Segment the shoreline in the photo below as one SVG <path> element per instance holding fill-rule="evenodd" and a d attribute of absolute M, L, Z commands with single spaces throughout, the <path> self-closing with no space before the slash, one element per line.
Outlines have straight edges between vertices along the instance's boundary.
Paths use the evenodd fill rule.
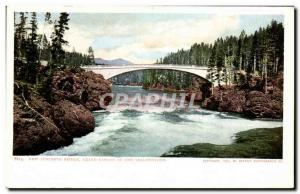
<path fill-rule="evenodd" d="M 97 100 L 100 95 L 111 92 L 110 83 L 101 76 L 92 72 L 76 71 L 68 69 L 57 73 L 52 77 L 50 91 L 51 101 L 37 91 L 36 87 L 25 82 L 16 80 L 14 84 L 14 108 L 13 127 L 14 131 L 13 136 L 13 155 L 37 155 L 49 150 L 55 149 L 72 144 L 75 137 L 81 137 L 95 130 L 95 119 L 91 112 L 94 110 L 100 110 L 101 108 Z M 109 103 L 109 99 L 104 103 Z"/>
<path fill-rule="evenodd" d="M 202 108 L 207 110 L 218 111 L 218 112 L 236 114 L 244 118 L 251 119 L 259 119 L 267 121 L 270 120 L 276 120 L 283 121 L 282 99 L 282 91 L 277 85 L 275 89 L 277 93 L 273 94 L 265 94 L 260 91 L 256 90 L 254 85 L 252 89 L 250 88 L 243 89 L 236 86 L 227 88 L 220 90 L 218 86 L 213 88 L 214 91 L 212 95 L 208 97 L 203 97 L 197 98 L 193 101 Z M 172 92 L 177 94 L 182 93 L 186 93 L 188 94 L 200 92 L 199 91 L 187 90 L 159 89 L 161 88 L 147 88 L 140 86 L 120 85 L 116 85 L 123 87 L 140 87 L 147 91 L 159 92 L 172 93 Z M 186 98 L 186 101 L 190 99 L 189 94 Z M 260 109 L 256 108 L 260 106 Z"/>
<path fill-rule="evenodd" d="M 52 79 L 52 90 L 54 97 L 54 102 L 49 102 L 36 92 L 33 87 L 25 83 L 19 88 L 15 86 L 14 113 L 14 140 L 13 155 L 36 155 L 52 149 L 56 149 L 60 147 L 72 144 L 75 137 L 81 137 L 95 130 L 95 118 L 92 112 L 106 112 L 93 100 L 106 93 L 111 92 L 111 86 L 109 82 L 103 79 L 103 76 L 95 74 L 91 72 L 74 72 L 68 71 L 60 72 Z M 203 100 L 200 107 L 206 110 L 214 111 L 253 120 L 272 121 L 282 122 L 284 120 L 279 117 L 262 117 L 265 115 L 259 115 L 258 117 L 254 117 L 244 114 L 244 108 L 240 112 L 215 109 L 209 107 L 203 106 L 204 101 L 214 98 L 219 98 L 218 93 L 214 93 L 214 95 Z M 92 83 L 93 87 L 86 87 L 78 77 L 85 77 L 86 82 Z M 253 91 L 260 95 L 260 99 L 269 99 L 270 97 L 258 91 Z M 230 95 L 236 96 L 236 91 L 232 91 L 228 90 Z M 62 90 L 60 85 L 69 86 Z M 243 93 L 244 96 L 248 94 L 243 91 L 237 91 Z M 26 107 L 27 102 L 32 107 Z M 223 95 L 223 99 L 226 99 L 226 95 Z M 28 134 L 36 134 L 32 137 Z M 129 86 L 132 87 L 142 87 L 140 86 Z M 228 98 L 230 103 L 233 100 Z M 168 89 L 164 92 L 170 92 Z M 266 106 L 262 104 L 263 109 Z M 154 91 L 162 91 L 160 90 L 151 90 Z M 246 100 L 242 103 L 247 103 Z M 21 83 L 16 82 L 17 85 Z M 182 90 L 178 91 L 179 94 Z M 36 118 L 38 114 L 38 119 Z"/>

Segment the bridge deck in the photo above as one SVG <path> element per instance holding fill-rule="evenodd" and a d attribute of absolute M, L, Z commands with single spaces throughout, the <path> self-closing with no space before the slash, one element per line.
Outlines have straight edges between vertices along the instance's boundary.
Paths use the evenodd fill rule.
<path fill-rule="evenodd" d="M 121 69 L 138 68 L 160 68 L 169 69 L 167 68 L 174 69 L 192 69 L 205 70 L 209 69 L 207 67 L 192 65 L 179 65 L 161 64 L 136 64 L 132 65 L 96 65 L 86 66 L 82 66 L 83 69 Z"/>
<path fill-rule="evenodd" d="M 136 64 L 132 65 L 117 65 L 119 66 L 113 65 L 115 66 L 109 65 L 101 65 L 85 66 L 81 67 L 87 71 L 92 71 L 103 75 L 105 79 L 109 79 L 109 78 L 125 73 L 140 70 L 153 69 L 157 69 L 176 70 L 191 73 L 206 79 L 206 78 L 208 74 L 208 69 L 207 67 L 192 65 L 183 65 L 163 64 Z"/>

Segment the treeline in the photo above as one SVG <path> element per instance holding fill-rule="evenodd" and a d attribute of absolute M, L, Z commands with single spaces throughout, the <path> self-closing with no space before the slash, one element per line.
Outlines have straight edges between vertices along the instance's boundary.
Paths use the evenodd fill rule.
<path fill-rule="evenodd" d="M 62 70 L 66 68 L 78 68 L 82 65 L 94 64 L 93 51 L 89 49 L 89 55 L 76 52 L 74 48 L 72 52 L 65 51 L 63 47 L 68 45 L 68 41 L 64 39 L 65 32 L 70 29 L 68 25 L 69 19 L 69 14 L 65 12 L 60 13 L 59 18 L 54 20 L 49 12 L 45 13 L 44 17 L 43 30 L 47 27 L 52 27 L 53 31 L 49 41 L 44 33 L 42 34 L 38 34 L 37 14 L 34 12 L 29 13 L 25 12 L 20 12 L 14 14 L 14 51 L 15 79 L 25 81 L 36 84 L 38 76 L 38 69 L 40 65 L 47 65 L 49 71 L 53 72 L 57 70 Z M 42 64 L 43 61 L 47 64 Z"/>
<path fill-rule="evenodd" d="M 144 70 L 143 75 L 143 80 L 142 78 L 144 88 L 160 88 L 164 87 L 164 88 L 180 90 L 183 89 L 188 89 L 191 85 L 192 87 L 193 76 L 192 74 L 184 72 L 171 70 L 156 70 L 152 69 L 154 70 Z"/>
<path fill-rule="evenodd" d="M 94 62 L 93 51 L 91 50 L 92 53 L 90 54 L 83 54 L 75 51 L 75 48 L 73 48 L 72 52 L 65 51 L 65 59 L 61 62 L 65 63 L 65 66 L 71 68 L 77 68 L 84 65 L 90 65 L 94 64 Z M 39 51 L 40 53 L 38 62 L 46 62 L 50 64 L 52 59 L 51 54 L 51 41 L 50 43 L 45 35 L 38 35 L 38 39 Z"/>
<path fill-rule="evenodd" d="M 156 64 L 190 64 L 202 66 L 208 66 L 210 57 L 211 55 L 212 46 L 211 44 L 207 44 L 202 42 L 203 43 L 198 44 L 196 43 L 192 45 L 190 49 L 186 50 L 181 49 L 174 53 L 172 52 L 163 58 L 157 59 Z"/>
<path fill-rule="evenodd" d="M 113 84 L 120 85 L 142 85 L 144 88 L 149 89 L 149 88 L 156 89 L 164 89 L 162 88 L 169 89 L 180 90 L 189 89 L 192 85 L 193 87 L 193 79 L 196 76 L 189 73 L 172 70 L 163 70 L 149 69 L 147 70 L 141 70 L 130 72 L 124 73 L 120 75 L 111 78 L 110 80 Z"/>
<path fill-rule="evenodd" d="M 224 38 L 219 38 L 212 44 L 194 44 L 189 50 L 180 50 L 176 53 L 172 53 L 161 59 L 157 60 L 157 63 L 170 64 L 186 64 L 204 66 L 208 66 L 210 74 L 207 78 L 212 82 L 231 84 L 235 84 L 242 85 L 251 75 L 260 76 L 267 82 L 268 78 L 277 75 L 279 71 L 283 71 L 284 54 L 284 29 L 283 24 L 273 20 L 267 27 L 256 30 L 253 34 L 247 35 L 243 30 L 238 37 L 234 36 L 228 36 Z"/>
<path fill-rule="evenodd" d="M 68 13 L 64 12 L 60 13 L 58 18 L 54 20 L 49 12 L 45 13 L 43 24 L 43 31 L 47 27 L 52 27 L 53 31 L 49 41 L 44 33 L 40 34 L 37 33 L 38 28 L 37 19 L 37 14 L 34 12 L 29 13 L 25 12 L 14 13 L 14 72 L 15 80 L 19 80 L 33 84 L 41 94 L 48 98 L 51 89 L 50 84 L 53 74 L 57 71 L 63 70 L 67 68 L 79 69 L 81 65 L 94 64 L 94 57 L 92 49 L 89 47 L 89 54 L 87 55 L 76 52 L 74 48 L 72 53 L 65 51 L 64 46 L 68 46 L 68 41 L 64 39 L 65 32 L 70 29 L 68 23 L 70 19 Z"/>
<path fill-rule="evenodd" d="M 143 83 L 143 76 L 144 70 L 136 70 L 138 71 L 129 72 L 118 75 L 111 78 L 110 79 L 111 82 L 116 85 L 142 85 Z"/>

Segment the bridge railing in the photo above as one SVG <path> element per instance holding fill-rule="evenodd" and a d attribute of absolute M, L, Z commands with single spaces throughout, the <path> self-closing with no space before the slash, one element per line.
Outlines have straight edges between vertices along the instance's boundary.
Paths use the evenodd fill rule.
<path fill-rule="evenodd" d="M 190 69 L 201 69 L 205 70 L 209 69 L 206 67 L 195 65 L 181 65 L 175 64 L 177 65 L 171 64 L 135 64 L 133 65 L 98 65 L 82 66 L 83 69 L 112 69 L 129 68 L 167 68 Z"/>

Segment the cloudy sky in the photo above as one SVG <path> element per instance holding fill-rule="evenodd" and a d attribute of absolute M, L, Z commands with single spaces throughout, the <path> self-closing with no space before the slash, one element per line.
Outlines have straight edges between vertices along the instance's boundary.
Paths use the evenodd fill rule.
<path fill-rule="evenodd" d="M 88 46 L 92 46 L 95 52 L 95 57 L 99 58 L 108 59 L 122 58 L 130 61 L 134 63 L 154 63 L 158 58 L 162 57 L 171 52 L 174 52 L 181 48 L 188 49 L 192 44 L 203 42 L 208 43 L 212 43 L 219 37 L 224 37 L 227 35 L 239 35 L 243 28 L 247 34 L 253 33 L 257 28 L 267 26 L 273 19 L 283 23 L 283 17 L 278 15 L 218 15 L 196 14 L 159 14 L 115 13 L 110 14 L 104 13 L 70 13 L 69 29 L 66 33 L 65 37 L 69 42 L 69 46 L 65 49 L 72 50 L 74 47 L 77 52 L 87 53 Z M 39 33 L 45 32 L 46 36 L 50 36 L 53 26 L 43 26 L 44 14 L 38 13 Z M 57 18 L 58 14 L 53 13 L 53 18 Z"/>

